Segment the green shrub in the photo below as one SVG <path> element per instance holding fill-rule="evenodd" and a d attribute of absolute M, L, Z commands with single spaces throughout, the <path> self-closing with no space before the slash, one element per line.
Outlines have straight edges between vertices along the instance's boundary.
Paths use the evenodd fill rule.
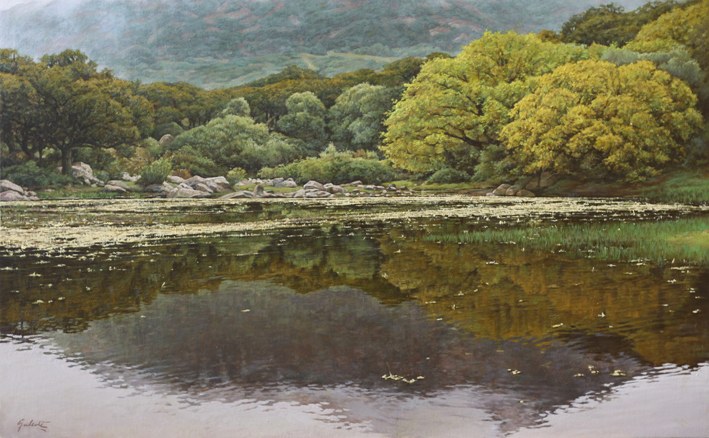
<path fill-rule="evenodd" d="M 444 168 L 437 171 L 428 179 L 427 183 L 434 184 L 451 184 L 455 183 L 468 182 L 471 178 L 469 174 L 465 172 L 450 168 Z"/>
<path fill-rule="evenodd" d="M 232 169 L 228 172 L 226 177 L 228 181 L 232 184 L 233 184 L 237 183 L 246 178 L 247 174 L 245 170 L 241 168 L 237 167 Z"/>
<path fill-rule="evenodd" d="M 397 175 L 386 162 L 377 160 L 369 155 L 365 157 L 354 157 L 352 151 L 339 152 L 334 147 L 330 147 L 316 158 L 312 157 L 283 166 L 263 168 L 259 173 L 261 178 L 291 177 L 300 184 L 313 180 L 323 183 L 331 183 L 340 184 L 358 180 L 371 184 L 376 184 L 396 179 Z"/>
<path fill-rule="evenodd" d="M 2 179 L 7 179 L 18 185 L 25 187 L 44 187 L 52 185 L 61 186 L 76 182 L 74 178 L 70 176 L 59 174 L 48 169 L 38 167 L 34 161 L 28 161 L 24 163 L 7 167 L 2 169 Z"/>
<path fill-rule="evenodd" d="M 100 171 L 94 173 L 94 176 L 100 180 L 105 182 L 110 180 L 111 179 L 112 179 L 110 174 L 109 172 L 104 170 L 100 170 Z"/>
<path fill-rule="evenodd" d="M 185 146 L 170 155 L 174 169 L 194 175 L 198 175 L 204 177 L 209 177 L 223 175 L 227 170 L 216 164 L 210 159 L 203 156 L 196 150 L 190 146 Z"/>
<path fill-rule="evenodd" d="M 144 186 L 155 184 L 162 184 L 172 172 L 172 164 L 170 159 L 162 158 L 153 162 L 143 169 L 141 172 L 140 184 Z"/>

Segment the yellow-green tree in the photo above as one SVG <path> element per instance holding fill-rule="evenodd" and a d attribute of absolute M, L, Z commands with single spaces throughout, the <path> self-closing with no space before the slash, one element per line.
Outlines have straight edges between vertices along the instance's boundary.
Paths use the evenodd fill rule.
<path fill-rule="evenodd" d="M 605 61 L 588 60 L 559 67 L 551 74 L 538 78 L 532 92 L 517 104 L 512 113 L 514 120 L 502 130 L 501 137 L 517 165 L 516 171 L 521 174 L 537 175 L 544 171 L 577 177 L 617 177 L 629 181 L 641 180 L 656 175 L 661 168 L 679 161 L 686 153 L 686 142 L 701 129 L 702 117 L 695 109 L 697 98 L 685 83 L 658 69 L 650 61 L 642 61 L 620 67 Z"/>
<path fill-rule="evenodd" d="M 498 141 L 498 133 L 509 121 L 509 112 L 515 104 L 528 93 L 527 78 L 551 72 L 556 66 L 599 54 L 579 46 L 542 42 L 535 34 L 519 35 L 512 31 L 504 34 L 487 32 L 482 38 L 465 47 L 462 53 L 452 59 L 438 58 L 425 63 L 420 74 L 407 88 L 402 98 L 395 106 L 385 124 L 387 128 L 381 149 L 395 166 L 417 172 L 425 172 L 444 167 L 451 167 L 470 172 L 478 163 L 481 150 Z"/>

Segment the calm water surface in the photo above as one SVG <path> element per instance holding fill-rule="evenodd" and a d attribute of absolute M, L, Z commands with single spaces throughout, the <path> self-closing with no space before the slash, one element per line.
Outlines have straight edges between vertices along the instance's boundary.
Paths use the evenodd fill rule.
<path fill-rule="evenodd" d="M 516 225 L 472 217 L 412 219 L 382 222 L 342 221 L 336 224 L 162 241 L 150 244 L 76 249 L 53 258 L 6 251 L 0 252 L 0 436 L 357 436 L 594 436 L 708 436 L 709 427 L 709 270 L 633 263 L 611 263 L 554 252 L 525 250 L 517 245 L 440 243 L 426 236 Z M 277 219 L 289 214 L 282 208 L 254 203 L 209 211 L 194 217 L 194 222 Z M 627 220 L 631 217 L 584 215 L 563 217 L 569 221 Z M 62 216 L 51 207 L 47 215 Z"/>

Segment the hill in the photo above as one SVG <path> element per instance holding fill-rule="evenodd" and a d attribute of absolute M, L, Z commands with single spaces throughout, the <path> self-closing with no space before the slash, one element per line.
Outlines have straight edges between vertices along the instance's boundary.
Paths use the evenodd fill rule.
<path fill-rule="evenodd" d="M 461 46 L 478 37 L 486 30 L 503 31 L 512 29 L 523 33 L 545 29 L 558 30 L 569 17 L 599 3 L 603 0 L 582 0 L 571 3 L 565 0 L 392 0 L 384 2 L 369 0 L 89 0 L 34 0 L 0 11 L 0 47 L 8 47 L 36 57 L 46 53 L 57 53 L 67 48 L 80 49 L 122 77 L 146 81 L 187 81 L 199 86 L 217 88 L 238 85 L 281 70 L 288 65 L 310 68 L 328 76 L 361 68 L 377 69 L 393 60 L 407 56 L 422 56 L 435 51 L 457 54 Z M 632 9 L 642 4 L 643 0 L 619 0 L 621 6 Z"/>

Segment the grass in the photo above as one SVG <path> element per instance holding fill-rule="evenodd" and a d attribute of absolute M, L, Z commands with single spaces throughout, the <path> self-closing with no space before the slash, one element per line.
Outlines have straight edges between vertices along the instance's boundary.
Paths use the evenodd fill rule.
<path fill-rule="evenodd" d="M 696 169 L 694 170 L 679 170 L 652 181 L 649 181 L 650 186 L 640 190 L 640 195 L 653 201 L 673 203 L 691 203 L 696 204 L 705 203 L 709 203 L 709 171 L 702 169 Z"/>
<path fill-rule="evenodd" d="M 672 259 L 688 263 L 703 265 L 709 265 L 709 221 L 702 217 L 681 219 L 664 222 L 643 222 L 639 223 L 621 222 L 598 224 L 577 224 L 489 229 L 456 235 L 431 235 L 424 237 L 425 241 L 461 242 L 477 244 L 491 243 L 514 244 L 520 248 L 546 251 L 565 252 L 572 256 L 582 256 L 607 261 L 628 262 L 634 260 L 651 261 L 657 265 L 663 265 Z"/>

